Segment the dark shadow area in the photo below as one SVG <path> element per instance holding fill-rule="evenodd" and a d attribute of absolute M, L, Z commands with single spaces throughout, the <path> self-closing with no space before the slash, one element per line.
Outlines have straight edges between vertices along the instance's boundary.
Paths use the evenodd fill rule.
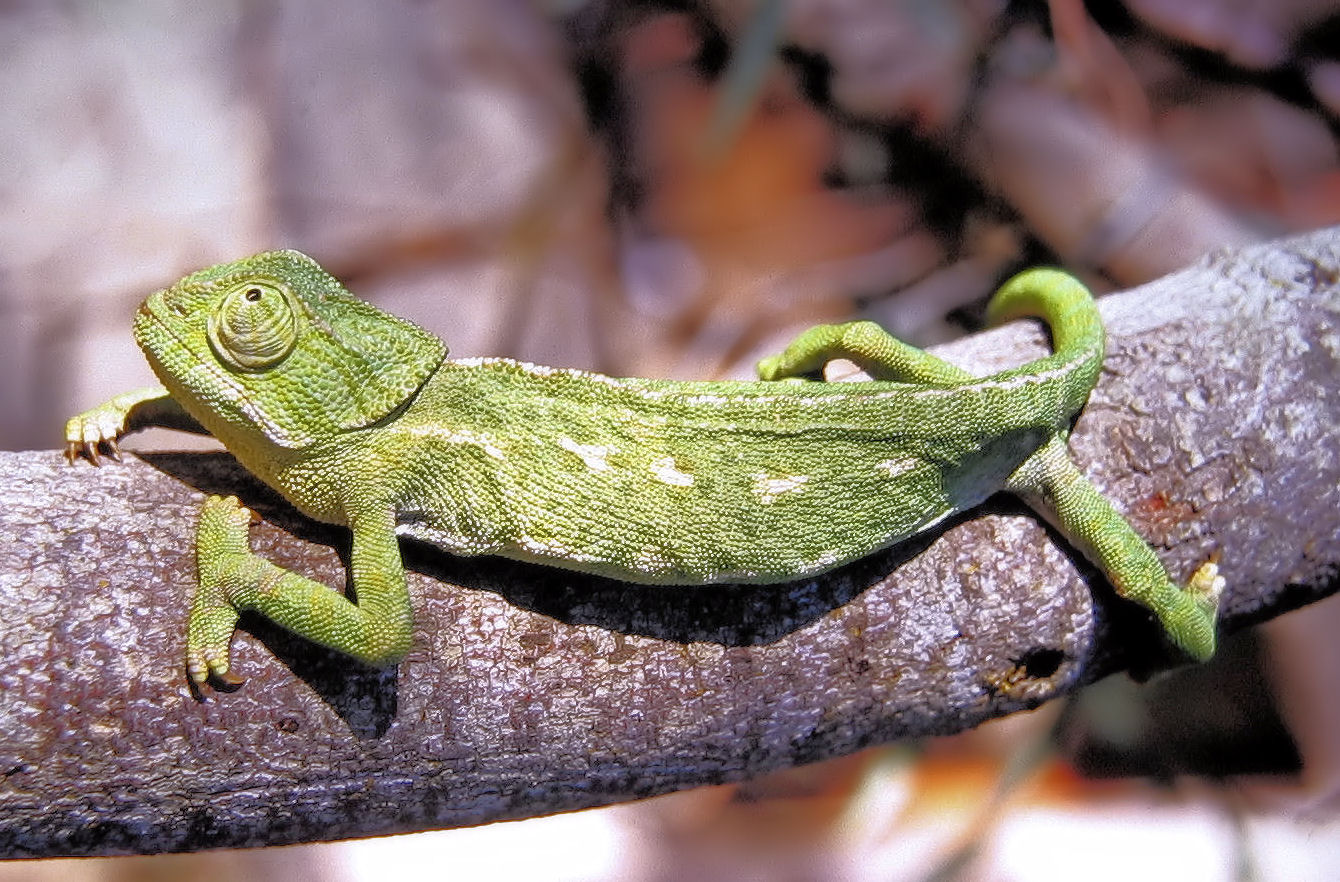
<path fill-rule="evenodd" d="M 344 654 L 321 646 L 292 633 L 261 616 L 248 613 L 240 620 L 239 627 L 256 638 L 282 663 L 303 681 L 337 713 L 357 738 L 376 739 L 384 735 L 396 718 L 398 707 L 398 666 L 382 669 L 368 666 Z"/>
<path fill-rule="evenodd" d="M 1242 632 L 1223 641 L 1216 657 L 1206 664 L 1185 667 L 1141 686 L 1125 678 L 1112 678 L 1079 695 L 1076 712 L 1058 730 L 1058 739 L 1082 774 L 1093 778 L 1148 777 L 1167 782 L 1188 774 L 1218 779 L 1243 775 L 1297 776 L 1303 762 L 1271 688 L 1260 638 L 1255 632 Z M 1116 713 L 1125 723 L 1115 732 L 1110 722 Z"/>
<path fill-rule="evenodd" d="M 708 642 L 730 647 L 769 644 L 805 627 L 847 603 L 928 547 L 938 533 L 916 537 L 825 574 L 791 582 L 771 584 L 657 585 L 635 584 L 561 569 L 497 558 L 456 558 L 420 542 L 401 540 L 407 569 L 467 588 L 493 592 L 516 606 L 570 625 L 592 625 L 616 632 L 681 643 Z"/>

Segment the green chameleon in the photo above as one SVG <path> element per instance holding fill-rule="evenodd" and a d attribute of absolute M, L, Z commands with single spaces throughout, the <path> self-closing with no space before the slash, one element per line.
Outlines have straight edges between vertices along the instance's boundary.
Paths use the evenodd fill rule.
<path fill-rule="evenodd" d="M 1093 300 L 1082 284 L 1058 270 L 1031 270 L 1005 284 L 990 304 L 992 322 L 1034 314 L 1050 324 L 1056 353 L 982 379 L 895 339 L 869 321 L 815 327 L 757 367 L 763 381 L 691 382 L 617 378 L 496 358 L 449 360 L 444 343 L 424 330 L 355 298 L 313 260 L 295 251 L 276 251 L 202 270 L 145 299 L 134 322 L 135 337 L 164 386 L 127 393 L 68 421 L 66 457 L 116 450 L 117 437 L 146 422 L 203 426 L 245 465 L 310 517 L 351 528 L 353 603 L 339 592 L 252 554 L 248 536 L 250 514 L 234 497 L 205 499 L 197 531 L 198 582 L 187 625 L 186 667 L 194 684 L 241 682 L 230 671 L 230 643 L 241 610 L 254 610 L 298 634 L 378 667 L 397 663 L 411 648 L 413 617 L 397 536 L 408 535 L 461 555 L 493 554 L 646 584 L 777 583 L 812 576 L 891 545 L 1005 489 L 1027 500 L 1106 573 L 1120 594 L 1153 610 L 1172 641 L 1197 660 L 1212 656 L 1221 579 L 1215 562 L 1203 564 L 1184 589 L 1172 583 L 1150 548 L 1067 458 L 1068 427 L 1094 387 L 1104 354 L 1104 332 Z M 850 358 L 877 378 L 869 382 L 837 383 L 803 379 L 834 357 Z"/>

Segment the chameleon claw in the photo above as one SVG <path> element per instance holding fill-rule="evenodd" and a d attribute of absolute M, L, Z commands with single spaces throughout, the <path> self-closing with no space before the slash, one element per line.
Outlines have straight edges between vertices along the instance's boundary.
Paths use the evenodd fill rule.
<path fill-rule="evenodd" d="M 72 465 L 82 454 L 94 467 L 103 465 L 102 457 L 105 447 L 105 454 L 116 462 L 124 462 L 119 446 L 115 440 L 109 440 L 97 441 L 88 440 L 81 442 L 68 442 L 66 448 L 66 458 L 68 463 Z"/>
<path fill-rule="evenodd" d="M 1218 562 L 1212 559 L 1201 565 L 1192 576 L 1188 583 L 1186 590 L 1201 609 L 1212 618 L 1216 615 L 1226 583 L 1225 578 L 1219 574 Z"/>
<path fill-rule="evenodd" d="M 226 671 L 215 675 L 215 679 L 230 691 L 239 688 L 247 679 L 230 671 Z"/>
<path fill-rule="evenodd" d="M 78 414 L 65 422 L 64 432 L 66 459 L 71 464 L 82 455 L 93 465 L 100 465 L 102 453 L 118 462 L 123 461 L 118 439 L 131 430 L 131 414 L 138 406 L 166 397 L 166 391 L 156 387 L 152 389 L 143 389 L 117 396 L 101 405 Z"/>
<path fill-rule="evenodd" d="M 193 673 L 187 679 L 192 692 L 199 700 L 207 701 L 217 696 L 218 692 L 234 692 L 245 682 L 245 678 L 229 672 L 220 674 L 207 672 L 199 678 Z"/>
<path fill-rule="evenodd" d="M 204 697 L 214 691 L 213 687 L 216 683 L 224 691 L 229 692 L 234 691 L 245 683 L 245 678 L 231 671 L 229 659 L 202 653 L 198 656 L 189 657 L 186 665 L 188 678 L 192 687 Z"/>
<path fill-rule="evenodd" d="M 199 671 L 194 668 L 191 662 L 187 662 L 187 683 L 193 695 L 200 700 L 207 700 L 213 696 L 215 691 L 209 681 L 209 674 L 207 670 Z"/>

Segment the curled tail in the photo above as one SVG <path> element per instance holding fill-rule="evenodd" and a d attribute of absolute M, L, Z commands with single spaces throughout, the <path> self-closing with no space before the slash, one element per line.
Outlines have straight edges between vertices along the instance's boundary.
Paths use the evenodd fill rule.
<path fill-rule="evenodd" d="M 1066 376 L 1061 409 L 1068 419 L 1082 409 L 1098 378 L 1105 352 L 1105 334 L 1095 301 L 1086 287 L 1073 276 L 1057 269 L 1039 268 L 1021 272 L 1002 285 L 988 305 L 987 320 L 993 326 L 1027 316 L 1041 318 L 1048 326 L 1052 335 L 1054 354 L 1015 370 L 1033 373 L 1055 370 Z"/>
<path fill-rule="evenodd" d="M 1213 561 L 1199 567 L 1184 587 L 1173 582 L 1151 547 L 1069 459 L 1065 444 L 1066 434 L 1063 427 L 1010 477 L 1006 488 L 1020 496 L 1058 528 L 1086 557 L 1103 570 L 1120 595 L 1146 607 L 1157 616 L 1169 638 L 1192 658 L 1205 661 L 1215 653 L 1217 611 L 1225 583 Z M 1081 409 L 1096 382 L 1104 355 L 1105 335 L 1094 300 L 1083 284 L 1064 272 L 1038 268 L 1017 275 L 1002 286 L 988 307 L 988 318 L 994 325 L 1021 316 L 1039 316 L 1050 326 L 1055 354 L 1022 369 L 1035 374 L 1054 369 L 1063 380 L 1059 388 L 1061 414 L 1068 419 Z"/>

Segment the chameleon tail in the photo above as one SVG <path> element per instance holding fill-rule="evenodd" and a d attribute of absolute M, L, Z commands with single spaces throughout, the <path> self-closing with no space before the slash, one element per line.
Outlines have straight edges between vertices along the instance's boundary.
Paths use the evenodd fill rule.
<path fill-rule="evenodd" d="M 1094 299 L 1086 287 L 1072 276 L 1059 270 L 1040 268 L 1025 271 L 1011 278 L 995 294 L 988 306 L 987 323 L 996 326 L 1017 318 L 1031 316 L 1040 318 L 1048 325 L 1053 341 L 1054 355 L 1001 375 L 1008 376 L 1016 372 L 1038 374 L 1054 369 L 1067 378 L 1062 411 L 1071 417 L 1083 408 L 1100 372 L 1105 350 L 1105 333 Z"/>

